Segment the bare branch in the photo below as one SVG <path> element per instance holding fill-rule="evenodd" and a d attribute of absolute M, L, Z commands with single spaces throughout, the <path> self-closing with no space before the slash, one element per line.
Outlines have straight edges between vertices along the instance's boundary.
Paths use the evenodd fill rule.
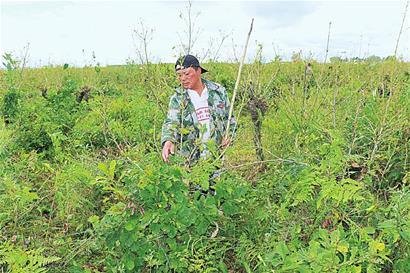
<path fill-rule="evenodd" d="M 25 53 L 24 51 L 24 56 L 22 61 L 20 73 L 20 77 L 23 73 L 23 71 L 27 63 L 28 58 L 29 54 L 29 49 L 30 43 L 27 43 L 26 47 L 24 47 Z"/>
<path fill-rule="evenodd" d="M 196 22 L 200 14 L 198 11 L 194 17 L 193 15 L 192 2 L 193 1 L 189 0 L 187 2 L 185 13 L 181 12 L 180 12 L 179 16 L 183 21 L 185 24 L 186 28 L 183 32 L 186 37 L 186 39 L 182 40 L 180 34 L 178 33 L 179 38 L 181 47 L 183 52 L 186 54 L 192 54 L 194 46 L 200 35 L 201 29 L 196 27 L 195 21 Z M 186 42 L 183 41 L 186 40 Z"/>
<path fill-rule="evenodd" d="M 140 20 L 138 26 L 133 31 L 133 32 L 135 36 L 138 40 L 138 45 L 136 46 L 136 50 L 140 60 L 141 64 L 148 64 L 150 57 L 149 59 L 148 47 L 153 38 L 154 29 L 149 29 L 147 28 L 142 20 Z"/>

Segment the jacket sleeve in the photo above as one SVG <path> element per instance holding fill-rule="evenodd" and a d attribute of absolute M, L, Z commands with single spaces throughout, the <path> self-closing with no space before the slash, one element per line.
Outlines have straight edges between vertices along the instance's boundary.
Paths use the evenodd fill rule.
<path fill-rule="evenodd" d="M 162 148 L 163 146 L 166 141 L 170 141 L 174 143 L 174 145 L 177 141 L 177 138 L 178 128 L 180 124 L 181 117 L 180 108 L 180 103 L 177 95 L 175 93 L 170 99 L 167 115 L 167 116 L 162 126 L 161 143 Z"/>

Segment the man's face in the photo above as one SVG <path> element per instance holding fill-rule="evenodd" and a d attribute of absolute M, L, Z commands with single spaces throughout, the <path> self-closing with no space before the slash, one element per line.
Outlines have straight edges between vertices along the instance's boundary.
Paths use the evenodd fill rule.
<path fill-rule="evenodd" d="M 196 69 L 192 67 L 187 68 L 183 69 L 177 71 L 177 77 L 183 88 L 187 89 L 191 89 L 195 87 L 201 80 L 201 69 L 199 68 Z"/>

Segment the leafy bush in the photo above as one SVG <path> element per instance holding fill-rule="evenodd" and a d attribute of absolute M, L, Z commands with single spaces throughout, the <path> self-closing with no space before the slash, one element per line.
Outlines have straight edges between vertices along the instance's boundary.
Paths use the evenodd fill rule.
<path fill-rule="evenodd" d="M 74 80 L 66 79 L 61 89 L 53 95 L 52 93 L 46 101 L 26 101 L 22 107 L 22 113 L 19 117 L 18 122 L 14 125 L 15 135 L 14 134 L 16 148 L 28 151 L 47 152 L 52 155 L 60 149 L 65 136 L 68 136 L 71 130 L 82 111 L 84 107 L 76 102 L 77 85 Z"/>
<path fill-rule="evenodd" d="M 203 272 L 211 270 L 227 270 L 224 263 L 225 247 L 223 234 L 219 234 L 226 223 L 232 221 L 240 211 L 246 191 L 246 186 L 230 178 L 226 177 L 216 183 L 216 196 L 201 197 L 199 191 L 190 194 L 189 175 L 180 167 L 161 164 L 145 165 L 145 171 L 133 179 L 131 188 L 135 188 L 129 195 L 128 204 L 115 203 L 100 223 L 100 234 L 104 237 L 111 255 L 107 265 L 112 272 L 119 272 L 121 268 L 128 272 L 132 272 L 151 269 L 161 272 L 173 271 L 178 272 Z M 118 211 L 119 205 L 122 209 L 118 213 L 112 213 Z M 209 178 L 205 174 L 205 179 Z"/>
<path fill-rule="evenodd" d="M 2 109 L 2 113 L 5 123 L 11 123 L 16 119 L 19 109 L 19 95 L 15 88 L 11 88 L 5 95 L 3 99 Z"/>

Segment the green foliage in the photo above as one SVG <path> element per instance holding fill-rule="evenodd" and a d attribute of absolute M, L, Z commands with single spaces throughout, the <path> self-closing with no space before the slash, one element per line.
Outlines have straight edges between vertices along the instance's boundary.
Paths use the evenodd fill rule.
<path fill-rule="evenodd" d="M 11 53 L 4 53 L 2 57 L 3 57 L 4 61 L 3 60 L 3 65 L 6 69 L 10 71 L 10 70 L 14 70 L 18 68 L 19 66 L 19 62 L 14 58 L 13 57 Z"/>
<path fill-rule="evenodd" d="M 51 256 L 47 257 L 43 255 L 44 249 L 26 250 L 22 249 L 11 244 L 7 242 L 0 245 L 0 269 L 4 272 L 8 272 L 12 273 L 16 272 L 23 273 L 41 273 L 48 272 L 46 266 L 61 259 L 59 257 Z"/>
<path fill-rule="evenodd" d="M 189 183 L 197 184 L 179 167 L 174 167 L 163 164 L 145 165 L 145 171 L 138 176 L 135 190 L 130 197 L 128 209 L 119 213 L 106 215 L 100 222 L 101 233 L 105 238 L 108 248 L 113 255 L 108 263 L 109 268 L 115 273 L 122 268 L 127 272 L 132 272 L 151 269 L 161 272 L 173 271 L 178 272 L 207 272 L 212 268 L 216 270 L 224 266 L 224 251 L 214 237 L 218 236 L 218 231 L 221 226 L 238 214 L 244 201 L 243 197 L 246 192 L 246 187 L 229 179 L 223 179 L 217 183 L 216 196 L 201 197 L 198 191 L 191 194 L 189 190 Z M 114 162 L 111 162 L 110 167 L 101 167 L 108 178 L 113 177 Z"/>
<path fill-rule="evenodd" d="M 96 204 L 97 194 L 92 186 L 93 184 L 94 177 L 91 171 L 81 164 L 76 162 L 70 162 L 63 167 L 59 173 L 55 175 L 54 182 L 55 197 L 54 199 L 56 210 L 56 217 L 67 223 L 74 225 L 84 224 L 86 215 L 92 215 Z"/>
<path fill-rule="evenodd" d="M 0 229 L 2 228 L 11 221 L 17 221 L 19 215 L 22 210 L 31 205 L 32 202 L 38 199 L 38 195 L 34 192 L 30 186 L 19 185 L 19 184 L 7 177 L 6 177 L 1 180 L 0 189 L 0 205 L 2 208 L 0 212 Z"/>
<path fill-rule="evenodd" d="M 261 54 L 255 62 L 244 66 L 244 81 L 237 98 L 236 113 L 240 126 L 233 144 L 226 152 L 223 163 L 200 160 L 197 165 L 185 168 L 181 158 L 172 155 L 170 165 L 161 162 L 160 134 L 169 98 L 176 83 L 172 64 L 100 67 L 98 64 L 80 69 L 68 66 L 18 70 L 18 64 L 10 55 L 9 65 L 11 69 L 0 71 L 1 115 L 8 120 L 0 124 L 0 237 L 9 240 L 0 247 L 0 269 L 6 272 L 149 272 L 406 272 L 410 266 L 410 212 L 409 185 L 410 89 L 409 64 L 393 60 L 379 62 L 376 57 L 352 62 L 332 59 L 330 64 L 311 63 L 309 78 L 305 78 L 305 65 L 296 52 L 294 63 L 275 62 L 263 63 Z M 248 112 L 242 110 L 249 99 L 246 91 L 251 80 L 256 94 L 266 102 L 267 108 L 262 125 L 262 143 L 266 161 L 263 165 L 257 162 L 253 141 L 253 124 Z M 210 63 L 206 77 L 222 84 L 231 92 L 234 87 L 238 64 Z M 89 101 L 78 102 L 77 97 L 86 86 L 90 91 Z M 215 170 L 222 167 L 222 176 L 209 180 Z M 62 256 L 57 264 L 45 257 Z M 211 188 L 216 189 L 216 196 L 202 192 Z"/>
<path fill-rule="evenodd" d="M 114 146 L 123 144 L 138 143 L 146 141 L 149 145 L 152 134 L 152 124 L 158 123 L 155 115 L 158 110 L 153 103 L 139 96 L 118 98 L 108 101 L 104 100 L 95 102 L 90 105 L 90 111 L 79 118 L 73 128 L 73 140 L 77 145 L 94 147 L 94 148 Z"/>
<path fill-rule="evenodd" d="M 76 121 L 81 114 L 84 108 L 75 101 L 75 94 L 77 87 L 76 82 L 67 78 L 62 87 L 58 92 L 51 94 L 47 101 L 39 101 L 34 103 L 30 101 L 26 101 L 22 106 L 21 113 L 18 120 L 14 126 L 16 143 L 17 148 L 20 148 L 26 151 L 36 150 L 38 152 L 59 153 L 66 138 L 69 134 Z"/>
<path fill-rule="evenodd" d="M 2 112 L 2 114 L 4 118 L 8 122 L 13 122 L 13 121 L 17 116 L 19 108 L 19 94 L 14 89 L 10 89 L 10 91 L 6 93 L 3 99 Z"/>

